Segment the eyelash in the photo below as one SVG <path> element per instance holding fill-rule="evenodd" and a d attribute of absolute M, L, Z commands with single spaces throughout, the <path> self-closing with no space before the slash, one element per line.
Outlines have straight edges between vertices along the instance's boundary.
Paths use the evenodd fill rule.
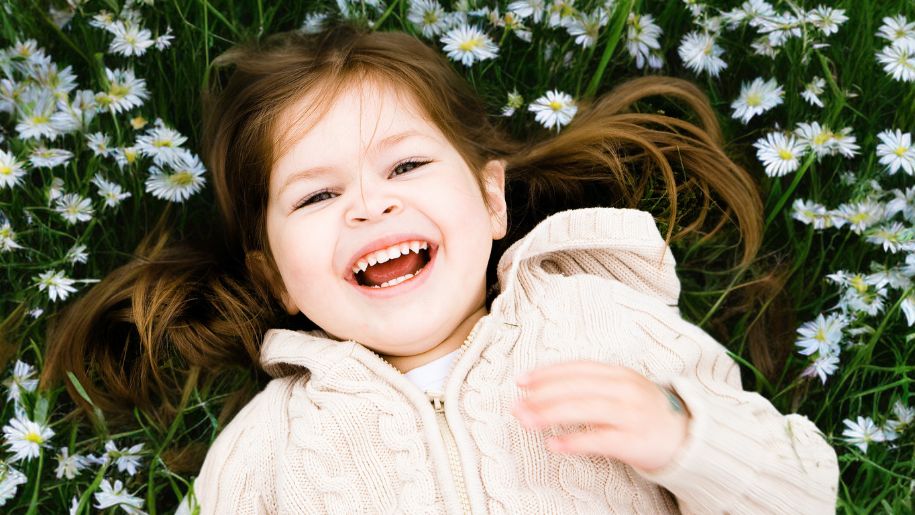
<path fill-rule="evenodd" d="M 331 198 L 330 196 L 319 200 L 314 200 L 326 194 L 330 195 L 332 193 L 330 190 L 324 189 L 299 202 L 294 206 L 294 210 Z M 431 162 L 429 161 L 411 160 L 410 160 L 399 163 L 394 166 L 394 171 L 400 167 L 410 165 L 415 165 L 413 170 Z"/>

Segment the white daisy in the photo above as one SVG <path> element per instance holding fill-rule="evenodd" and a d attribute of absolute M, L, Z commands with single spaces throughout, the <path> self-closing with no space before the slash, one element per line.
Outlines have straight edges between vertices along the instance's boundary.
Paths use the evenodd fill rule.
<path fill-rule="evenodd" d="M 460 62 L 465 66 L 470 66 L 476 61 L 497 58 L 499 47 L 485 34 L 476 26 L 463 25 L 447 32 L 439 41 L 445 44 L 444 49 L 447 53 L 449 58 Z"/>
<path fill-rule="evenodd" d="M 843 204 L 838 207 L 839 214 L 849 225 L 850 230 L 856 234 L 860 234 L 873 225 L 884 219 L 885 210 L 884 206 L 876 202 L 868 200 L 863 201 Z"/>
<path fill-rule="evenodd" d="M 508 98 L 507 103 L 502 109 L 502 116 L 512 116 L 516 110 L 521 108 L 524 104 L 523 98 L 518 92 L 516 88 L 513 92 L 508 93 Z"/>
<path fill-rule="evenodd" d="M 912 231 L 899 222 L 894 222 L 871 229 L 866 236 L 866 241 L 882 246 L 884 252 L 896 253 L 900 250 L 915 250 L 911 248 L 913 244 L 911 240 Z"/>
<path fill-rule="evenodd" d="M 807 83 L 804 90 L 800 95 L 810 104 L 819 107 L 823 107 L 823 103 L 819 97 L 824 91 L 826 83 L 825 79 L 824 79 L 815 75 L 811 82 Z"/>
<path fill-rule="evenodd" d="M 139 155 L 139 151 L 135 144 L 134 146 L 116 148 L 113 153 L 116 162 L 121 170 L 125 167 L 134 164 Z"/>
<path fill-rule="evenodd" d="M 445 11 L 439 3 L 435 0 L 413 0 L 410 4 L 410 8 L 408 12 L 408 20 L 421 29 L 423 36 L 429 38 L 442 34 L 447 29 L 447 19 Z"/>
<path fill-rule="evenodd" d="M 839 356 L 835 354 L 828 353 L 818 355 L 812 364 L 802 372 L 801 376 L 819 376 L 823 384 L 825 384 L 827 376 L 831 375 L 837 370 L 839 362 Z"/>
<path fill-rule="evenodd" d="M 822 126 L 817 122 L 811 123 L 799 123 L 795 131 L 800 141 L 814 151 L 818 159 L 828 155 L 832 155 L 841 154 L 846 157 L 853 157 L 857 152 L 859 146 L 855 144 L 856 138 L 850 135 L 851 128 L 844 128 L 837 133 L 832 131 L 827 126 Z"/>
<path fill-rule="evenodd" d="M 893 425 L 894 430 L 898 430 L 903 426 L 907 426 L 915 422 L 915 408 L 909 407 L 905 405 L 899 400 L 897 400 L 892 408 L 893 412 L 897 419 Z"/>
<path fill-rule="evenodd" d="M 2 383 L 8 390 L 7 399 L 19 404 L 23 392 L 34 392 L 38 384 L 38 380 L 33 376 L 36 374 L 34 367 L 18 359 L 14 366 L 11 376 Z"/>
<path fill-rule="evenodd" d="M 540 23 L 544 16 L 546 9 L 545 0 L 518 0 L 510 3 L 507 7 L 507 9 L 517 14 L 523 19 L 530 17 L 532 18 L 533 23 Z"/>
<path fill-rule="evenodd" d="M 716 44 L 713 36 L 707 33 L 694 32 L 687 33 L 682 39 L 678 48 L 678 54 L 686 66 L 697 73 L 706 72 L 713 77 L 717 77 L 720 71 L 727 68 L 727 64 L 719 57 L 723 54 L 723 49 Z"/>
<path fill-rule="evenodd" d="M 13 250 L 24 248 L 15 241 L 16 234 L 12 229 L 10 222 L 5 219 L 0 226 L 0 253 L 5 252 L 9 252 Z"/>
<path fill-rule="evenodd" d="M 113 151 L 110 147 L 111 143 L 109 137 L 103 133 L 99 132 L 88 134 L 86 138 L 88 147 L 91 149 L 94 155 L 104 157 L 109 155 Z"/>
<path fill-rule="evenodd" d="M 88 259 L 87 246 L 82 244 L 77 244 L 79 245 L 75 245 L 68 250 L 65 256 L 65 260 L 69 261 L 71 264 L 82 263 L 86 263 Z"/>
<path fill-rule="evenodd" d="M 801 37 L 802 31 L 803 21 L 791 14 L 787 13 L 781 13 L 773 16 L 759 17 L 754 21 L 760 33 L 767 36 L 772 46 L 777 47 L 782 45 L 789 39 L 793 37 Z"/>
<path fill-rule="evenodd" d="M 48 445 L 48 440 L 54 435 L 54 431 L 48 427 L 29 420 L 23 413 L 10 420 L 8 425 L 3 427 L 3 432 L 9 451 L 14 453 L 10 461 L 30 460 L 39 456 L 41 447 Z"/>
<path fill-rule="evenodd" d="M 141 456 L 140 453 L 144 445 L 143 443 L 137 444 L 129 448 L 119 449 L 115 444 L 113 440 L 108 440 L 105 445 L 106 457 L 113 460 L 119 471 L 126 472 L 131 476 L 136 475 L 136 470 L 140 463 Z"/>
<path fill-rule="evenodd" d="M 52 124 L 63 133 L 68 133 L 78 131 L 85 131 L 95 116 L 97 111 L 97 105 L 95 99 L 95 94 L 90 90 L 80 90 L 74 94 L 73 99 L 69 101 L 62 100 L 58 102 L 58 111 L 52 115 Z"/>
<path fill-rule="evenodd" d="M 757 149 L 757 157 L 765 167 L 765 173 L 771 177 L 779 177 L 795 171 L 799 168 L 800 163 L 799 159 L 804 155 L 806 148 L 804 144 L 797 141 L 793 135 L 786 136 L 778 131 L 767 134 L 765 138 L 761 138 L 753 144 Z"/>
<path fill-rule="evenodd" d="M 17 494 L 18 486 L 26 483 L 28 479 L 25 475 L 0 459 L 0 506 L 3 506 L 8 500 L 13 498 Z"/>
<path fill-rule="evenodd" d="M 142 135 L 138 136 L 135 145 L 138 151 L 143 155 L 153 158 L 154 163 L 160 166 L 172 163 L 180 157 L 182 150 L 180 146 L 186 142 L 187 138 L 173 129 L 167 127 L 158 119 L 155 126 Z"/>
<path fill-rule="evenodd" d="M 147 49 L 155 43 L 149 30 L 132 23 L 126 23 L 122 21 L 116 21 L 106 29 L 114 35 L 114 37 L 109 46 L 109 52 L 127 57 L 134 56 L 140 56 L 146 53 Z"/>
<path fill-rule="evenodd" d="M 322 31 L 324 27 L 324 25 L 328 18 L 328 14 L 324 12 L 311 12 L 306 15 L 299 29 L 299 31 L 305 34 L 316 34 Z"/>
<path fill-rule="evenodd" d="M 29 160 L 33 166 L 41 168 L 41 167 L 52 168 L 66 164 L 73 156 L 72 152 L 64 149 L 56 148 L 47 148 L 43 145 L 38 145 L 29 156 Z"/>
<path fill-rule="evenodd" d="M 36 139 L 45 138 L 53 140 L 62 133 L 52 122 L 52 117 L 56 111 L 57 99 L 48 89 L 29 87 L 23 94 L 18 105 L 19 111 L 19 120 L 15 128 L 21 139 Z"/>
<path fill-rule="evenodd" d="M 915 221 L 915 187 L 909 187 L 904 191 L 897 189 L 892 190 L 894 198 L 886 203 L 886 217 L 890 218 L 897 213 L 901 212 L 906 220 Z"/>
<path fill-rule="evenodd" d="M 136 514 L 143 513 L 141 510 L 143 506 L 144 502 L 141 498 L 133 495 L 128 492 L 120 480 L 115 480 L 113 486 L 108 478 L 101 482 L 99 491 L 93 495 L 97 503 L 95 507 L 101 510 L 116 506 L 120 507 L 130 514 Z"/>
<path fill-rule="evenodd" d="M 889 41 L 893 46 L 897 46 L 915 49 L 915 21 L 909 23 L 903 15 L 898 15 L 893 17 L 885 17 L 882 19 L 883 25 L 880 26 L 876 35 Z"/>
<path fill-rule="evenodd" d="M 62 447 L 56 457 L 58 463 L 55 473 L 56 477 L 60 479 L 65 477 L 69 480 L 74 479 L 80 470 L 86 468 L 89 464 L 88 460 L 83 456 L 78 454 L 70 455 L 68 447 Z"/>
<path fill-rule="evenodd" d="M 580 13 L 574 16 L 572 20 L 566 26 L 566 30 L 569 35 L 575 38 L 575 43 L 585 48 L 591 47 L 595 45 L 601 29 L 608 23 L 609 17 L 606 11 L 602 8 L 598 8 L 590 14 Z"/>
<path fill-rule="evenodd" d="M 769 38 L 765 37 L 757 38 L 750 45 L 755 54 L 772 58 L 776 58 L 779 52 L 779 47 L 773 45 Z"/>
<path fill-rule="evenodd" d="M 534 112 L 536 121 L 542 124 L 545 128 L 550 129 L 555 126 L 558 130 L 563 126 L 568 124 L 577 112 L 577 107 L 573 99 L 569 94 L 555 90 L 551 90 L 544 95 L 533 102 L 529 107 L 529 111 Z"/>
<path fill-rule="evenodd" d="M 154 45 L 156 49 L 160 51 L 168 48 L 171 44 L 171 42 L 174 38 L 171 27 L 167 25 L 166 32 L 158 36 L 154 41 Z"/>
<path fill-rule="evenodd" d="M 805 355 L 810 355 L 817 351 L 821 354 L 836 353 L 842 338 L 842 331 L 846 324 L 846 320 L 839 314 L 830 314 L 825 318 L 821 312 L 815 320 L 804 323 L 797 330 L 799 337 L 795 344 L 799 348 L 798 353 Z"/>
<path fill-rule="evenodd" d="M 834 215 L 822 205 L 809 200 L 796 198 L 792 206 L 792 217 L 797 220 L 805 224 L 812 224 L 815 229 L 820 230 L 834 226 Z"/>
<path fill-rule="evenodd" d="M 5 188 L 12 188 L 22 183 L 22 178 L 26 173 L 22 162 L 18 161 L 13 154 L 0 149 L 0 187 Z"/>
<path fill-rule="evenodd" d="M 175 202 L 182 202 L 200 190 L 206 182 L 203 175 L 206 171 L 198 157 L 187 151 L 183 151 L 180 156 L 172 163 L 170 173 L 155 166 L 150 167 L 150 174 L 145 183 L 145 190 L 158 198 Z"/>
<path fill-rule="evenodd" d="M 76 282 L 66 277 L 62 271 L 49 270 L 32 279 L 37 280 L 37 285 L 40 291 L 47 290 L 50 301 L 65 300 L 69 294 L 77 290 L 72 285 Z"/>
<path fill-rule="evenodd" d="M 843 431 L 842 435 L 846 437 L 846 442 L 858 446 L 862 451 L 866 453 L 868 444 L 872 442 L 881 442 L 885 440 L 883 433 L 879 430 L 870 417 L 857 416 L 857 423 L 847 418 L 842 422 L 848 427 Z"/>
<path fill-rule="evenodd" d="M 573 0 L 554 0 L 547 8 L 548 19 L 547 26 L 552 27 L 566 27 L 573 22 L 575 16 L 578 12 L 573 3 Z"/>
<path fill-rule="evenodd" d="M 880 132 L 877 136 L 881 142 L 877 147 L 876 152 L 880 162 L 888 167 L 887 171 L 891 175 L 895 174 L 900 168 L 910 175 L 915 175 L 915 147 L 913 147 L 910 133 L 903 133 L 897 129 L 893 131 L 887 130 Z"/>
<path fill-rule="evenodd" d="M 876 54 L 877 59 L 883 66 L 885 72 L 888 73 L 896 80 L 907 82 L 915 81 L 915 46 L 890 45 L 885 47 Z"/>
<path fill-rule="evenodd" d="M 662 29 L 655 23 L 651 15 L 641 15 L 634 13 L 630 13 L 627 22 L 627 49 L 629 53 L 636 61 L 637 68 L 642 69 L 647 62 L 650 66 L 658 63 L 652 60 L 652 56 L 657 56 L 660 50 L 660 46 L 659 39 L 662 34 Z"/>
<path fill-rule="evenodd" d="M 63 194 L 60 198 L 55 200 L 55 204 L 54 211 L 59 212 L 69 226 L 78 222 L 86 222 L 91 220 L 94 214 L 90 199 L 82 197 L 75 193 Z"/>
<path fill-rule="evenodd" d="M 65 184 L 62 178 L 58 177 L 53 177 L 49 186 L 48 191 L 48 197 L 49 203 L 60 198 L 65 192 L 64 190 Z"/>
<path fill-rule="evenodd" d="M 106 180 L 98 174 L 96 174 L 91 181 L 98 189 L 98 194 L 103 198 L 105 207 L 116 207 L 125 199 L 131 197 L 131 192 L 124 192 L 120 185 Z"/>
<path fill-rule="evenodd" d="M 96 99 L 100 109 L 107 109 L 116 114 L 140 106 L 149 96 L 145 80 L 136 78 L 133 71 L 129 69 L 121 69 L 113 70 L 105 68 L 108 85 L 107 91 L 98 93 Z"/>
<path fill-rule="evenodd" d="M 77 77 L 73 72 L 71 66 L 67 66 L 63 70 L 59 70 L 56 64 L 51 62 L 37 64 L 32 71 L 32 77 L 38 84 L 43 89 L 49 92 L 56 99 L 60 100 L 65 99 L 69 92 L 76 88 L 78 84 Z"/>
<path fill-rule="evenodd" d="M 101 29 L 107 30 L 115 21 L 114 15 L 110 12 L 103 9 L 93 16 L 89 22 L 88 22 L 90 26 Z"/>
<path fill-rule="evenodd" d="M 818 6 L 807 13 L 807 20 L 815 27 L 821 30 L 827 36 L 838 31 L 838 26 L 848 20 L 843 9 L 834 9 L 830 7 Z"/>
<path fill-rule="evenodd" d="M 733 109 L 732 117 L 740 120 L 745 124 L 753 117 L 769 110 L 783 102 L 783 91 L 782 87 L 778 85 L 774 79 L 770 79 L 766 81 L 758 77 L 751 83 L 742 83 L 741 92 L 739 96 L 731 105 Z"/>

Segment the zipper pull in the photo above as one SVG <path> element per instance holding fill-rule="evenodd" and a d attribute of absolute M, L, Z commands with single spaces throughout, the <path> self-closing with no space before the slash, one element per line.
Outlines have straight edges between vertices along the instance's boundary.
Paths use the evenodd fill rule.
<path fill-rule="evenodd" d="M 444 401 L 443 396 L 440 392 L 430 391 L 426 393 L 432 403 L 435 412 L 440 413 L 444 413 Z"/>

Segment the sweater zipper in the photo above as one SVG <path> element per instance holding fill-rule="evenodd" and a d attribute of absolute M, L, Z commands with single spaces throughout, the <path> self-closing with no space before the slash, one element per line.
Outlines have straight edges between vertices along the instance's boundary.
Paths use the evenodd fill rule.
<path fill-rule="evenodd" d="M 440 433 L 448 454 L 450 468 L 460 500 L 462 505 L 463 513 L 467 514 L 471 513 L 470 504 L 465 485 L 456 443 L 445 416 L 443 394 L 436 392 L 428 392 L 427 394 L 433 405 L 434 410 L 438 419 Z"/>

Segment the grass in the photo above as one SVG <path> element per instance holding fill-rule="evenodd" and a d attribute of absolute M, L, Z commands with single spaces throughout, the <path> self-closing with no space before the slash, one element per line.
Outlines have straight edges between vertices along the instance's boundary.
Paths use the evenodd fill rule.
<path fill-rule="evenodd" d="M 766 207 L 766 230 L 760 265 L 784 271 L 784 302 L 797 323 L 787 329 L 762 328 L 774 340 L 795 338 L 794 327 L 834 307 L 840 300 L 841 289 L 824 278 L 840 270 L 868 273 L 872 263 L 891 267 L 903 262 L 905 253 L 890 253 L 845 228 L 816 230 L 791 218 L 794 199 L 812 199 L 831 208 L 866 198 L 876 180 L 885 190 L 911 188 L 914 179 L 902 172 L 889 176 L 876 157 L 877 134 L 886 129 L 915 130 L 915 83 L 895 81 L 881 69 L 874 56 L 885 42 L 875 36 L 883 17 L 901 14 L 915 20 L 915 4 L 907 0 L 884 1 L 842 0 L 832 3 L 849 17 L 823 48 L 812 48 L 801 38 L 790 39 L 775 59 L 754 54 L 749 46 L 755 34 L 748 28 L 725 32 L 719 40 L 728 67 L 716 78 L 687 69 L 676 53 L 681 36 L 695 29 L 684 2 L 618 2 L 653 16 L 662 30 L 663 73 L 691 79 L 706 91 L 720 115 L 730 154 L 758 177 Z M 731 270 L 708 268 L 708 262 L 724 262 L 734 251 L 733 242 L 683 240 L 675 248 L 682 283 L 681 312 L 726 344 L 742 367 L 745 388 L 763 393 L 782 413 L 800 412 L 815 422 L 838 453 L 841 475 L 837 513 L 911 513 L 915 473 L 915 445 L 911 425 L 893 443 L 871 443 L 866 453 L 842 439 L 843 420 L 866 416 L 881 424 L 890 417 L 894 401 L 915 406 L 915 332 L 907 325 L 901 303 L 908 291 L 891 291 L 880 314 L 858 317 L 844 333 L 840 367 L 827 381 L 801 376 L 810 359 L 792 351 L 779 372 L 766 378 L 751 353 L 747 339 L 754 321 L 773 306 L 737 313 L 727 312 L 741 291 Z M 65 302 L 52 302 L 36 288 L 34 277 L 49 269 L 65 270 L 68 278 L 99 279 L 128 259 L 141 237 L 166 215 L 179 233 L 189 235 L 215 212 L 210 187 L 182 204 L 171 204 L 144 193 L 143 183 L 150 163 L 142 160 L 121 173 L 111 159 L 97 157 L 85 149 L 84 135 L 76 133 L 56 140 L 62 148 L 81 149 L 65 167 L 30 169 L 23 186 L 0 189 L 0 210 L 9 220 L 23 249 L 0 253 L 0 371 L 20 358 L 41 369 L 47 324 Z M 127 122 L 132 117 L 159 118 L 189 137 L 188 147 L 196 150 L 201 128 L 199 94 L 215 57 L 238 41 L 300 26 L 307 13 L 337 5 L 297 2 L 161 0 L 142 8 L 144 26 L 159 35 L 171 26 L 176 37 L 169 48 L 130 58 L 108 54 L 109 34 L 87 24 L 98 10 L 120 11 L 117 0 L 89 1 L 63 29 L 57 27 L 44 2 L 29 0 L 0 6 L 0 48 L 31 37 L 61 66 L 72 65 L 81 89 L 104 90 L 104 67 L 131 67 L 147 81 L 150 97 L 143 106 L 121 115 L 99 114 L 90 129 L 112 135 L 114 147 L 131 144 L 138 133 Z M 93 420 L 73 414 L 73 404 L 59 388 L 22 397 L 31 419 L 46 421 L 56 434 L 38 458 L 14 464 L 28 479 L 2 509 L 12 513 L 64 512 L 75 495 L 82 510 L 95 504 L 94 494 L 106 478 L 119 478 L 144 501 L 149 513 L 172 510 L 188 489 L 201 455 L 221 427 L 223 410 L 232 411 L 231 391 L 248 379 L 229 375 L 200 383 L 191 371 L 178 417 L 164 425 L 135 410 L 132 424 L 109 425 L 100 411 Z M 636 68 L 625 49 L 625 18 L 616 15 L 601 32 L 596 46 L 584 50 L 558 30 L 536 30 L 530 44 L 499 28 L 488 31 L 500 45 L 500 58 L 461 69 L 496 116 L 514 88 L 529 102 L 552 88 L 580 98 L 602 93 L 624 78 L 650 73 Z M 849 126 L 862 150 L 854 159 L 808 157 L 797 172 L 780 178 L 766 177 L 751 145 L 775 127 L 789 128 L 813 120 L 836 129 Z M 144 443 L 141 472 L 132 477 L 113 472 L 112 466 L 90 466 L 71 480 L 56 478 L 56 449 L 68 447 L 71 453 L 100 454 L 108 438 L 123 446 Z M 759 77 L 773 78 L 785 89 L 784 104 L 743 124 L 729 116 L 742 83 Z M 90 222 L 67 226 L 49 206 L 47 192 L 53 177 L 63 178 L 67 191 L 93 197 L 97 216 Z M 119 179 L 132 196 L 115 209 L 103 210 L 89 181 L 97 171 Z M 377 28 L 419 33 L 407 19 L 408 2 L 396 0 L 370 18 L 384 20 Z M 1 148 L 24 156 L 30 144 L 16 137 L 14 118 L 0 111 Z M 827 80 L 823 110 L 810 106 L 799 94 L 815 74 Z M 518 138 L 542 137 L 543 131 L 523 109 L 507 122 Z M 64 258 L 68 249 L 79 242 L 88 246 L 89 262 L 74 264 Z M 15 415 L 12 401 L 0 408 L 3 425 Z M 557 60 L 572 50 L 571 66 L 560 74 Z M 576 7 L 589 12 L 597 3 L 581 2 Z M 36 307 L 45 310 L 37 319 L 27 313 Z M 775 2 L 777 10 L 789 9 L 789 2 Z M 729 9 L 729 1 L 709 4 Z"/>

